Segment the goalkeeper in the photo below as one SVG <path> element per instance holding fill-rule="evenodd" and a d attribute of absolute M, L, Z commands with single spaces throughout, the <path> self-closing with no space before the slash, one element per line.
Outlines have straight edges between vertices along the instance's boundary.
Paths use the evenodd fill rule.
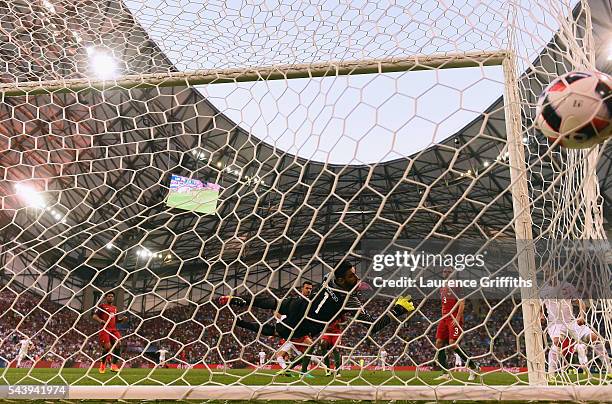
<path fill-rule="evenodd" d="M 301 297 L 288 297 L 282 301 L 278 312 L 286 317 L 283 321 L 273 324 L 261 324 L 240 319 L 235 322 L 237 326 L 268 336 L 276 336 L 287 340 L 298 338 L 318 336 L 326 327 L 330 323 L 342 313 L 346 315 L 355 317 L 359 320 L 373 324 L 370 333 L 376 333 L 384 328 L 400 317 L 414 310 L 414 306 L 409 297 L 402 297 L 398 298 L 390 314 L 386 314 L 376 319 L 364 310 L 361 303 L 353 293 L 358 287 L 360 280 L 353 265 L 347 261 L 342 261 L 333 272 L 333 279 L 319 290 L 312 299 Z M 249 300 L 234 296 L 223 296 L 218 300 L 221 305 L 229 304 L 233 306 L 243 307 L 251 305 L 265 309 L 276 310 L 278 305 L 275 298 L 256 297 Z"/>

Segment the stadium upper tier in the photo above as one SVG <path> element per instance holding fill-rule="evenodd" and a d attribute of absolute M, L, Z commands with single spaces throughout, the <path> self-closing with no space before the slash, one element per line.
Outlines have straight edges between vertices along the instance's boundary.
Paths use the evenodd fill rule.
<path fill-rule="evenodd" d="M 500 97 L 479 116 L 441 142 L 413 154 L 378 163 L 343 165 L 305 159 L 264 142 L 231 120 L 193 87 L 157 87 L 147 89 L 96 91 L 8 98 L 0 106 L 5 148 L 2 159 L 6 181 L 0 185 L 4 195 L 1 228 L 9 248 L 32 257 L 38 267 L 59 270 L 87 280 L 103 272 L 108 282 L 138 266 L 134 251 L 144 245 L 155 251 L 169 251 L 174 259 L 150 269 L 156 271 L 201 270 L 205 264 L 222 279 L 228 267 L 261 264 L 293 254 L 310 255 L 321 246 L 328 252 L 353 249 L 357 233 L 380 239 L 395 237 L 414 238 L 435 232 L 441 236 L 514 237 L 509 225 L 513 214 L 506 149 L 503 103 Z M 96 72 L 90 61 L 107 62 L 105 51 L 118 63 L 121 74 L 161 73 L 179 70 L 132 11 L 131 2 L 109 1 L 50 2 L 54 7 L 18 0 L 7 4 L 0 53 L 5 61 L 4 82 L 88 77 Z M 165 203 L 170 173 L 214 182 L 223 186 L 217 214 L 208 216 L 168 209 Z M 33 221 L 29 211 L 20 208 L 14 194 L 14 181 L 32 180 L 65 218 L 64 225 L 45 213 Z M 600 182 L 606 205 L 610 203 L 609 148 L 599 164 Z M 529 71 L 522 79 L 537 94 L 542 86 Z M 530 151 L 536 154 L 548 144 L 534 133 Z M 563 63 L 547 53 L 533 65 Z M 608 22 L 594 19 L 594 30 L 606 29 Z M 534 211 L 534 225 L 542 225 L 541 211 Z M 605 8 L 604 0 L 592 1 L 592 9 Z M 541 182 L 553 174 L 542 168 Z M 33 35 L 13 35 L 26 29 Z M 118 249 L 104 248 L 112 240 Z"/>

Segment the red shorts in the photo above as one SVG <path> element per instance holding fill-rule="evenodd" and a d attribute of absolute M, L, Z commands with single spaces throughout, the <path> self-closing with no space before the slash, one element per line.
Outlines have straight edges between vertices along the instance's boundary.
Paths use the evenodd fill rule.
<path fill-rule="evenodd" d="M 111 344 L 112 345 L 113 344 L 121 338 L 121 333 L 117 330 L 102 330 L 99 334 L 99 340 L 101 345 Z"/>
<path fill-rule="evenodd" d="M 333 347 L 340 343 L 340 339 L 341 335 L 337 334 L 324 334 L 321 338 L 322 341 L 325 341 Z"/>
<path fill-rule="evenodd" d="M 447 315 L 439 322 L 436 333 L 436 339 L 447 341 L 452 340 L 457 340 L 461 336 L 462 332 L 462 326 L 458 324 L 455 320 L 451 315 Z"/>

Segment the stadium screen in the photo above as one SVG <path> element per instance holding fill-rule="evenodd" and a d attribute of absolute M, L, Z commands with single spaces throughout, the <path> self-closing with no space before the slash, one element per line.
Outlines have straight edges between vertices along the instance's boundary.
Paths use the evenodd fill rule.
<path fill-rule="evenodd" d="M 165 204 L 170 207 L 207 214 L 215 213 L 219 197 L 220 185 L 214 183 L 210 183 L 173 174 L 171 178 L 168 197 Z"/>

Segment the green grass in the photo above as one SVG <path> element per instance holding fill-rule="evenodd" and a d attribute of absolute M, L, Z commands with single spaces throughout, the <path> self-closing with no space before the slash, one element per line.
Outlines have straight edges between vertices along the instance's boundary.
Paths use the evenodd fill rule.
<path fill-rule="evenodd" d="M 200 190 L 198 191 L 194 191 L 182 193 L 172 192 L 169 195 L 167 202 L 168 206 L 190 211 L 194 211 L 202 213 L 215 213 L 218 196 L 218 191 L 208 190 Z"/>
<path fill-rule="evenodd" d="M 438 372 L 345 371 L 340 378 L 327 377 L 322 370 L 311 371 L 314 378 L 289 377 L 277 375 L 277 371 L 264 370 L 242 369 L 224 371 L 220 370 L 211 371 L 203 369 L 182 370 L 178 369 L 126 369 L 116 374 L 109 372 L 100 375 L 96 369 L 62 369 L 60 373 L 58 369 L 13 369 L 0 372 L 0 384 L 35 384 L 39 383 L 87 385 L 129 385 L 133 384 L 144 385 L 194 385 L 215 384 L 228 385 L 232 384 L 255 385 L 285 384 L 312 385 L 401 385 L 405 384 L 416 385 L 431 385 L 440 383 L 433 380 L 442 373 Z M 526 377 L 502 372 L 495 372 L 483 376 L 484 383 L 494 385 L 507 385 L 526 381 Z M 467 382 L 467 373 L 454 373 L 457 380 L 447 384 L 461 385 Z"/>
<path fill-rule="evenodd" d="M 341 378 L 326 377 L 321 369 L 310 372 L 315 378 L 288 377 L 277 375 L 277 371 L 244 369 L 210 371 L 203 369 L 182 370 L 178 369 L 126 369 L 116 374 L 108 371 L 104 374 L 99 374 L 96 368 L 90 370 L 84 369 L 15 369 L 0 369 L 0 385 L 13 384 L 35 384 L 104 385 L 227 385 L 235 384 L 250 385 L 356 385 L 437 385 L 441 383 L 433 380 L 442 373 L 433 371 L 422 372 L 406 371 L 398 372 L 384 371 L 344 371 Z M 483 383 L 489 385 L 527 384 L 527 375 L 515 375 L 504 372 L 491 372 L 483 376 Z M 467 382 L 468 373 L 453 373 L 456 380 L 444 383 L 447 385 L 458 385 L 475 384 Z M 566 375 L 565 381 L 577 382 L 579 376 L 575 375 Z M 598 380 L 596 375 L 591 382 Z M 585 378 L 581 376 L 581 381 Z"/>

